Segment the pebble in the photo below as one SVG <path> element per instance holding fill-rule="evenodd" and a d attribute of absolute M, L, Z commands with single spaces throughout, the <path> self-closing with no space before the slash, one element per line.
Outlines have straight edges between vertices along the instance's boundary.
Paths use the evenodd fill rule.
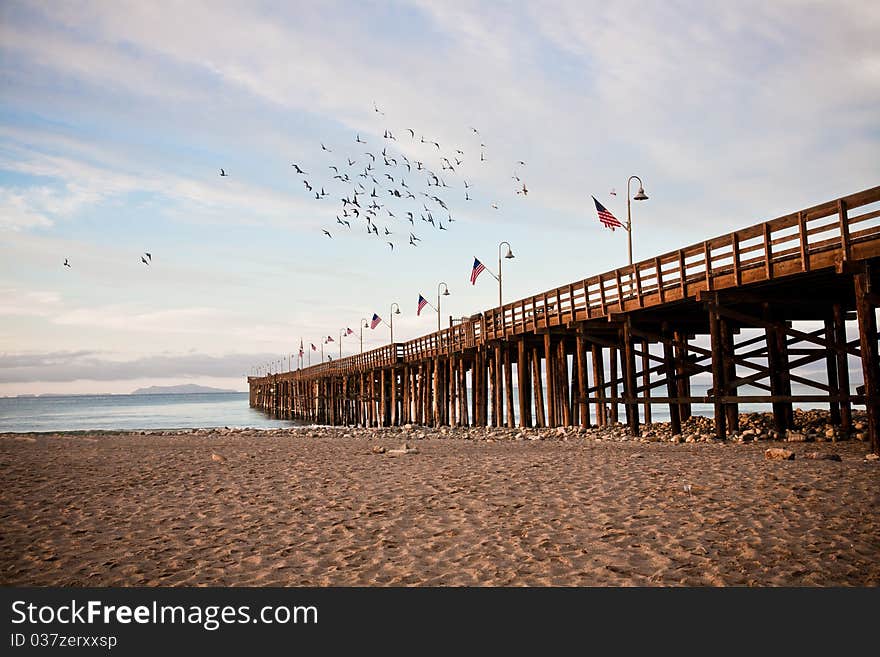
<path fill-rule="evenodd" d="M 765 459 L 770 460 L 795 460 L 795 452 L 781 448 L 770 448 L 765 451 Z"/>
<path fill-rule="evenodd" d="M 809 452 L 804 455 L 804 458 L 808 459 L 817 460 L 827 460 L 840 462 L 842 460 L 839 454 L 831 453 Z"/>

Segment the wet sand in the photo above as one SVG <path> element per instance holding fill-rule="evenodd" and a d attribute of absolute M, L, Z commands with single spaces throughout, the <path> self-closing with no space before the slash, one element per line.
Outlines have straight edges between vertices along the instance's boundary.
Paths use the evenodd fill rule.
<path fill-rule="evenodd" d="M 840 586 L 880 585 L 880 464 L 864 460 L 868 445 L 855 441 L 831 443 L 683 443 L 600 440 L 582 432 L 461 431 L 300 428 L 280 431 L 199 431 L 172 434 L 0 435 L 0 584 L 80 586 L 472 586 L 678 586 Z M 776 445 L 797 453 L 793 461 L 766 461 L 764 451 Z M 405 439 L 419 451 L 399 456 L 374 451 L 399 447 Z M 805 453 L 839 454 L 842 461 L 808 460 Z"/>

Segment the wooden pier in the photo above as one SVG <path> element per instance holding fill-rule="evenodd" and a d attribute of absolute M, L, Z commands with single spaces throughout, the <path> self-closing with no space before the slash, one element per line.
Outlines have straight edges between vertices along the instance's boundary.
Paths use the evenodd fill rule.
<path fill-rule="evenodd" d="M 250 405 L 275 414 L 322 424 L 384 426 L 404 424 L 549 427 L 617 423 L 620 405 L 633 435 L 651 418 L 652 405 L 667 404 L 673 432 L 679 433 L 694 404 L 712 404 L 717 438 L 737 430 L 739 403 L 764 403 L 771 407 L 778 432 L 792 428 L 794 402 L 827 402 L 832 423 L 850 430 L 853 405 L 865 405 L 871 450 L 880 455 L 880 370 L 876 312 L 880 298 L 880 186 L 860 192 L 482 312 L 435 333 L 308 368 L 249 379 Z M 691 394 L 692 378 L 699 375 L 711 385 L 706 395 Z M 850 366 L 860 363 L 864 383 L 853 390 L 849 378 Z M 811 329 L 797 330 L 792 322 L 810 322 Z M 794 384 L 812 394 L 793 394 Z"/>

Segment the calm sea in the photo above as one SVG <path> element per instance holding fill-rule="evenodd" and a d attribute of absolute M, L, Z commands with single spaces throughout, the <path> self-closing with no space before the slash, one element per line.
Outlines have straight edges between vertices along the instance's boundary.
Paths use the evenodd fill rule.
<path fill-rule="evenodd" d="M 205 393 L 200 394 L 110 395 L 57 396 L 0 398 L 0 432 L 33 432 L 91 430 L 125 430 L 229 427 L 276 428 L 305 425 L 300 421 L 280 420 L 248 407 L 248 393 Z M 652 420 L 657 421 L 669 421 L 668 406 L 657 405 L 652 408 Z M 740 404 L 740 412 L 770 411 L 770 404 Z M 693 404 L 693 413 L 712 417 L 713 406 L 706 404 Z M 693 385 L 692 390 L 695 395 L 705 395 L 706 386 Z M 827 404 L 808 403 L 797 405 L 804 408 L 827 408 Z M 758 391 L 741 390 L 741 394 L 758 394 Z M 620 405 L 620 419 L 624 418 L 623 406 Z"/>
<path fill-rule="evenodd" d="M 89 395 L 0 398 L 0 432 L 37 432 L 103 429 L 116 430 L 164 429 L 223 427 L 281 428 L 303 424 L 295 421 L 277 420 L 248 407 L 248 393 L 202 393 L 194 394 L 117 395 Z"/>

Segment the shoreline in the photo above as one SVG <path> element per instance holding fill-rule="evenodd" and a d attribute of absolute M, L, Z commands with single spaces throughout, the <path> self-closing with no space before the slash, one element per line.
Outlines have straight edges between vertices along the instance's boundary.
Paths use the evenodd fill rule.
<path fill-rule="evenodd" d="M 880 586 L 880 462 L 865 460 L 868 444 L 855 439 L 831 441 L 817 430 L 793 441 L 763 440 L 670 440 L 658 425 L 657 434 L 632 440 L 620 426 L 601 429 L 371 428 L 309 426 L 284 429 L 246 429 L 11 435 L 0 436 L 0 506 L 4 531 L 0 536 L 0 585 L 11 586 Z M 789 449 L 795 460 L 768 460 L 766 450 Z"/>

